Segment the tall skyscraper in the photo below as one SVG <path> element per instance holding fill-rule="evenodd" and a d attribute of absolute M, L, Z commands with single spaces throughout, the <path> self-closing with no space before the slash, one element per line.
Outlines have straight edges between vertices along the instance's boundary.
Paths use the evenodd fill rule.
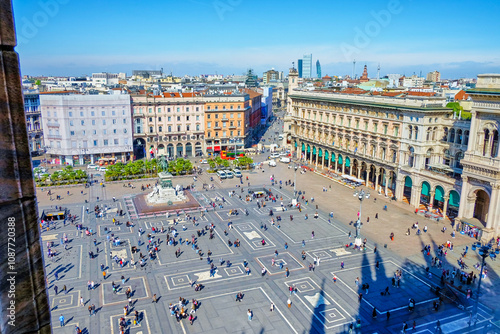
<path fill-rule="evenodd" d="M 298 77 L 300 78 L 304 77 L 302 76 L 303 72 L 303 61 L 302 59 L 298 59 Z"/>
<path fill-rule="evenodd" d="M 312 76 L 312 54 L 307 55 L 307 54 L 303 56 L 303 65 L 302 63 L 303 68 L 302 70 L 303 78 L 311 78 Z"/>
<path fill-rule="evenodd" d="M 317 60 L 316 64 L 316 68 L 317 78 L 321 79 L 322 77 L 321 70 L 321 66 L 319 60 Z"/>

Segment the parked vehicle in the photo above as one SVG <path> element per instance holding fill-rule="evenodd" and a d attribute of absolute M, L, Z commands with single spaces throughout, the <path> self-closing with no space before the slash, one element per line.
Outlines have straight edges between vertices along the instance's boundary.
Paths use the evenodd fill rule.
<path fill-rule="evenodd" d="M 229 170 L 225 170 L 226 175 L 226 179 L 227 178 L 229 179 L 234 177 L 233 172 Z"/>
<path fill-rule="evenodd" d="M 93 169 L 98 170 L 99 166 L 95 164 L 89 164 L 88 166 L 87 164 L 87 169 Z"/>
<path fill-rule="evenodd" d="M 240 178 L 242 175 L 241 171 L 238 169 L 234 169 L 233 172 L 234 176 L 238 178 Z"/>
<path fill-rule="evenodd" d="M 283 163 L 290 163 L 290 161 L 291 161 L 289 157 L 281 157 L 279 161 Z"/>
<path fill-rule="evenodd" d="M 226 179 L 227 177 L 225 171 L 219 170 L 221 171 L 217 171 L 217 176 L 221 179 Z"/>

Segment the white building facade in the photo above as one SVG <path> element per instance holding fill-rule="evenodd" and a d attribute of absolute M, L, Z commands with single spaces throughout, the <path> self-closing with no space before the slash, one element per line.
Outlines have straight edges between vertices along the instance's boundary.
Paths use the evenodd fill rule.
<path fill-rule="evenodd" d="M 70 95 L 40 94 L 40 105 L 42 116 L 43 131 L 47 134 L 44 138 L 44 143 L 48 157 L 54 164 L 79 165 L 90 163 L 96 163 L 99 159 L 103 158 L 126 162 L 131 158 L 132 146 L 132 129 L 130 96 L 126 94 L 118 95 Z"/>

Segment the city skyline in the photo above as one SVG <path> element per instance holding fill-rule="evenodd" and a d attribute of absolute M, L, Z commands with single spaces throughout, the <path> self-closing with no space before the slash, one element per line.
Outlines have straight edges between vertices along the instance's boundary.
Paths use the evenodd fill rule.
<path fill-rule="evenodd" d="M 208 2 L 193 0 L 167 5 L 158 2 L 148 6 L 130 1 L 121 1 L 119 11 L 115 4 L 90 1 L 83 3 L 60 0 L 13 2 L 22 74 L 33 75 L 66 75 L 77 76 L 101 71 L 130 73 L 134 69 L 161 69 L 176 76 L 206 74 L 242 75 L 249 67 L 259 74 L 273 68 L 284 72 L 305 53 L 312 53 L 315 59 L 321 59 L 322 75 L 350 75 L 352 71 L 352 60 L 356 59 L 356 73 L 360 75 L 363 65 L 367 63 L 370 77 L 375 77 L 378 63 L 381 67 L 381 74 L 398 73 L 402 75 L 423 74 L 435 70 L 441 71 L 443 78 L 475 77 L 478 73 L 500 72 L 500 49 L 494 43 L 500 23 L 494 18 L 500 4 L 483 2 L 467 7 L 466 20 L 460 1 L 452 6 L 432 2 L 432 16 L 425 3 L 393 0 L 382 3 L 363 1 L 356 8 L 345 3 L 323 3 L 317 6 L 314 17 L 309 17 L 296 10 L 298 2 L 278 2 L 223 0 Z M 279 14 L 269 19 L 249 14 L 261 9 Z M 461 17 L 461 26 L 438 24 L 451 17 Z M 280 38 L 276 40 L 267 31 L 279 32 Z M 250 19 L 253 23 L 251 28 L 244 23 Z"/>

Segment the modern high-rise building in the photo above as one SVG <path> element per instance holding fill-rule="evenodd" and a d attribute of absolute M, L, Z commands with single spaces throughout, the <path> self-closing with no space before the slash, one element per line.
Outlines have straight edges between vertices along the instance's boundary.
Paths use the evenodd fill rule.
<path fill-rule="evenodd" d="M 303 78 L 311 78 L 312 76 L 312 54 L 307 54 L 303 56 L 302 70 Z"/>
<path fill-rule="evenodd" d="M 302 59 L 298 59 L 298 77 L 301 78 L 303 77 L 303 61 Z"/>
<path fill-rule="evenodd" d="M 321 79 L 322 77 L 321 70 L 321 66 L 319 60 L 317 60 L 316 65 L 316 70 L 317 78 Z"/>

